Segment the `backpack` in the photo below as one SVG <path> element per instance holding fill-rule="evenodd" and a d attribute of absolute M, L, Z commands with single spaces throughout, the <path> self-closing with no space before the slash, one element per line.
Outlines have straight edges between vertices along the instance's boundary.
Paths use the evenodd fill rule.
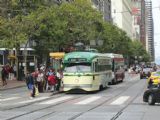
<path fill-rule="evenodd" d="M 48 84 L 51 85 L 55 85 L 56 83 L 56 77 L 54 75 L 50 75 L 49 77 L 48 75 Z"/>
<path fill-rule="evenodd" d="M 27 86 L 29 84 L 33 84 L 34 80 L 33 82 L 33 78 L 31 74 L 29 74 L 28 76 L 27 74 L 26 81 Z"/>

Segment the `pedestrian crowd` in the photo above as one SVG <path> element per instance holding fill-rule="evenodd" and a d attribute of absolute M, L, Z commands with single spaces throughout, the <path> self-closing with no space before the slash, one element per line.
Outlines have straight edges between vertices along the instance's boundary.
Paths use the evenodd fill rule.
<path fill-rule="evenodd" d="M 63 73 L 61 69 L 60 69 L 56 71 L 52 68 L 46 69 L 46 70 L 41 67 L 41 68 L 36 69 L 34 72 L 30 72 L 28 71 L 26 76 L 25 78 L 28 89 L 30 92 L 30 96 L 31 98 L 35 97 L 39 93 L 47 92 L 48 91 L 53 92 L 57 92 L 55 91 L 59 92 L 61 87 L 62 87 L 62 83 Z"/>
<path fill-rule="evenodd" d="M 10 79 L 11 79 L 11 75 L 13 74 L 15 79 L 16 77 L 16 72 L 14 64 L 13 66 L 11 66 L 8 64 L 3 66 L 2 67 L 1 74 L 2 86 L 8 85 L 7 84 L 7 80 Z"/>

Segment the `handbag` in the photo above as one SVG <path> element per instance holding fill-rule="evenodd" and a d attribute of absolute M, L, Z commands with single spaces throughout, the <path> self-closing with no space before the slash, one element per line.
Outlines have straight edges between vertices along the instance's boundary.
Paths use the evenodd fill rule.
<path fill-rule="evenodd" d="M 35 92 L 35 96 L 38 96 L 39 94 L 38 88 L 35 86 L 34 85 Z"/>

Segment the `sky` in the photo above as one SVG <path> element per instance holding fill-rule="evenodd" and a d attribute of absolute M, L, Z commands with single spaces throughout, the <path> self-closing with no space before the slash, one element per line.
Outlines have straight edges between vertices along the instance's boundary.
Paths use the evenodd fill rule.
<path fill-rule="evenodd" d="M 153 10 L 152 8 L 153 14 L 154 28 L 154 39 L 155 53 L 156 63 L 159 63 L 160 65 L 160 0 L 152 0 L 152 4 Z"/>

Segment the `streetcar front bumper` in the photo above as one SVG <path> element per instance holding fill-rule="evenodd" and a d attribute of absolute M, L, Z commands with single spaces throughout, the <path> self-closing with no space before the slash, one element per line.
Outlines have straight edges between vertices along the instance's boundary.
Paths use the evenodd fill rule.
<path fill-rule="evenodd" d="M 73 89 L 77 90 L 78 89 L 86 91 L 92 91 L 97 90 L 97 86 L 93 86 L 93 84 L 64 84 L 63 92 L 64 91 L 66 91 L 75 90 Z"/>

